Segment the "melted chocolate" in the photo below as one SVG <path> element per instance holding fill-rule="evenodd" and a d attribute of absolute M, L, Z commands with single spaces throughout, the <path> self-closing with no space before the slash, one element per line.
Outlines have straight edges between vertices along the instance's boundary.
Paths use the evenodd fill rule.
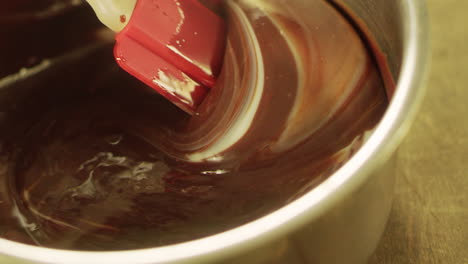
<path fill-rule="evenodd" d="M 275 210 L 300 196 L 328 177 L 353 155 L 382 116 L 387 106 L 387 98 L 378 68 L 354 28 L 326 1 L 258 1 L 240 0 L 228 2 L 225 11 L 229 26 L 229 34 L 223 70 L 216 86 L 192 118 L 118 68 L 113 60 L 111 36 L 94 18 L 90 7 L 75 1 L 42 1 L 35 6 L 22 4 L 29 1 L 20 1 L 16 4 L 2 4 L 1 33 L 10 37 L 0 45 L 0 181 L 0 237 L 48 247 L 85 250 L 113 250 L 143 248 L 171 244 L 199 238 L 238 226 Z"/>

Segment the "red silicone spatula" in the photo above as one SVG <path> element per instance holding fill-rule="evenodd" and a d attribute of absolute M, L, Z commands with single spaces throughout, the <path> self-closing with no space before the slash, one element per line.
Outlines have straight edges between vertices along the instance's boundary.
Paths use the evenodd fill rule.
<path fill-rule="evenodd" d="M 225 22 L 220 16 L 207 7 L 216 8 L 221 5 L 221 0 L 105 0 L 88 0 L 103 23 L 117 32 L 114 54 L 119 65 L 125 70 L 158 92 L 183 110 L 192 114 L 204 99 L 210 88 L 214 86 L 221 67 L 225 45 Z"/>

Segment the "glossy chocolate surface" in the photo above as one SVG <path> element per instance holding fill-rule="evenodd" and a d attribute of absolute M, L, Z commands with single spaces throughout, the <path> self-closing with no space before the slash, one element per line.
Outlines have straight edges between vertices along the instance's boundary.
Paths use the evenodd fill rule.
<path fill-rule="evenodd" d="M 379 70 L 355 29 L 327 2 L 320 0 L 303 1 L 297 0 L 258 1 L 240 0 L 228 2 L 225 11 L 229 27 L 229 34 L 223 69 L 217 84 L 192 118 L 118 68 L 112 58 L 112 35 L 94 19 L 91 9 L 79 1 L 23 1 L 0 3 L 0 33 L 8 37 L 0 46 L 0 237 L 48 247 L 85 250 L 112 250 L 144 248 L 171 244 L 199 238 L 235 227 L 264 215 L 299 197 L 328 177 L 356 152 L 386 110 L 387 98 Z"/>

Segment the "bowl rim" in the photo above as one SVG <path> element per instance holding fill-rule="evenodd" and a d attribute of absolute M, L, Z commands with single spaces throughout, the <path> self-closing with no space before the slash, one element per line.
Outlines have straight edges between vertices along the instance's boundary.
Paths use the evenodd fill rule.
<path fill-rule="evenodd" d="M 246 224 L 224 232 L 203 238 L 183 243 L 155 248 L 123 251 L 95 252 L 52 249 L 22 244 L 4 239 L 0 239 L 0 253 L 11 256 L 35 262 L 58 263 L 112 263 L 116 264 L 133 263 L 137 264 L 162 263 L 176 263 L 211 260 L 229 256 L 260 245 L 286 234 L 317 218 L 342 199 L 354 191 L 366 181 L 372 171 L 390 157 L 407 132 L 421 102 L 424 94 L 424 83 L 428 71 L 429 55 L 428 30 L 426 4 L 421 0 L 415 1 L 400 1 L 403 20 L 403 60 L 399 78 L 394 96 L 388 108 L 381 121 L 367 141 L 347 163 L 326 180 L 301 197 L 287 205 L 267 215 Z M 372 158 L 374 162 L 366 162 Z"/>

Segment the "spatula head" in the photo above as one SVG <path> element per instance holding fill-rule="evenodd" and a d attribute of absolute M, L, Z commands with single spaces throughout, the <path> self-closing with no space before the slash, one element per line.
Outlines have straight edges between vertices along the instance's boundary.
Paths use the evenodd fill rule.
<path fill-rule="evenodd" d="M 116 37 L 117 42 L 115 47 L 114 54 L 119 65 L 125 70 L 157 91 L 185 111 L 192 114 L 203 100 L 210 88 L 214 86 L 222 64 L 226 35 L 225 22 L 220 16 L 196 0 L 138 0 L 135 9 L 127 26 Z M 210 7 L 220 5 L 220 0 L 205 1 L 210 3 Z"/>

